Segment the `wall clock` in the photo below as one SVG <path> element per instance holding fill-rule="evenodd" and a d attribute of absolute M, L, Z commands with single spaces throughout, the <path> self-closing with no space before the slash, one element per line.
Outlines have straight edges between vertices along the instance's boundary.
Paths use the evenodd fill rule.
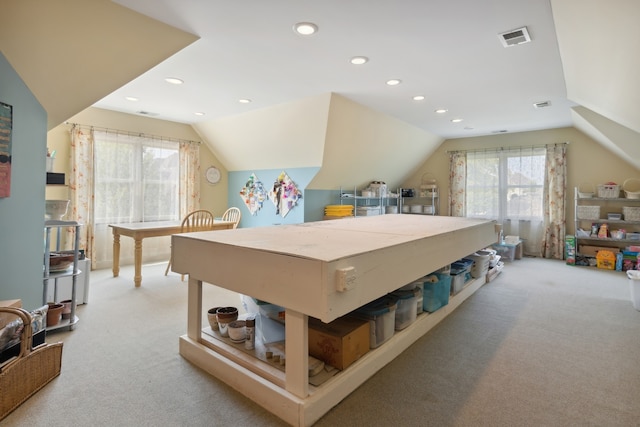
<path fill-rule="evenodd" d="M 205 175 L 208 182 L 212 184 L 216 184 L 220 181 L 221 177 L 221 173 L 220 173 L 219 169 L 213 166 L 211 166 L 206 169 Z"/>

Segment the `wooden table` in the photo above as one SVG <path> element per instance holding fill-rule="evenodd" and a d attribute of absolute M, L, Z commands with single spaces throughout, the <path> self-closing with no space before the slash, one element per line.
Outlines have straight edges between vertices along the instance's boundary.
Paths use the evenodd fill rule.
<path fill-rule="evenodd" d="M 112 224 L 108 226 L 112 228 L 113 236 L 113 277 L 119 276 L 120 248 L 120 236 L 127 236 L 133 238 L 135 243 L 134 250 L 135 270 L 134 283 L 137 288 L 141 285 L 142 277 L 141 273 L 142 259 L 142 242 L 143 238 L 165 236 L 181 233 L 181 221 L 161 221 L 157 222 L 147 222 Z M 235 222 L 215 220 L 213 225 L 212 230 L 232 229 Z"/>
<path fill-rule="evenodd" d="M 433 313 L 424 313 L 411 325 L 395 334 L 388 342 L 370 351 L 349 367 L 318 387 L 309 385 L 308 364 L 308 316 L 329 322 L 379 297 L 495 242 L 498 234 L 494 222 L 461 218 L 415 215 L 382 215 L 271 227 L 246 228 L 232 231 L 188 233 L 172 236 L 173 271 L 189 275 L 187 333 L 180 338 L 180 355 L 223 381 L 292 425 L 309 426 L 434 326 L 485 283 L 484 277 L 472 281 L 444 307 Z M 284 307 L 286 321 L 285 342 L 286 366 L 283 374 L 255 357 L 202 333 L 203 281 Z"/>

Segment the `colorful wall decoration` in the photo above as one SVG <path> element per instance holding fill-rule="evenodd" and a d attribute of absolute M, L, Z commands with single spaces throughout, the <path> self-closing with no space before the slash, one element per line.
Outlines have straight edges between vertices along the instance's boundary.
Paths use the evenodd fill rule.
<path fill-rule="evenodd" d="M 270 191 L 269 196 L 276 208 L 276 215 L 280 214 L 283 219 L 297 204 L 299 199 L 302 198 L 302 192 L 297 188 L 295 184 L 290 178 L 285 171 L 282 171 L 273 185 L 271 192 Z"/>
<path fill-rule="evenodd" d="M 12 106 L 4 103 L 0 102 L 0 197 L 10 197 L 11 179 L 11 155 L 12 114 Z"/>
<path fill-rule="evenodd" d="M 252 215 L 256 215 L 257 213 L 263 206 L 264 201 L 267 197 L 267 193 L 262 182 L 257 177 L 253 172 L 239 193 L 244 201 L 245 205 Z"/>

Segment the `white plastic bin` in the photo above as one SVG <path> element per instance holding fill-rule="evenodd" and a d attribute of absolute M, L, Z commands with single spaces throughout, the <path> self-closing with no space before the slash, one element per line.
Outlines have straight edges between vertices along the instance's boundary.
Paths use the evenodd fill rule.
<path fill-rule="evenodd" d="M 631 300 L 635 309 L 640 311 L 640 271 L 636 270 L 627 270 L 627 275 L 629 279 L 630 287 Z"/>

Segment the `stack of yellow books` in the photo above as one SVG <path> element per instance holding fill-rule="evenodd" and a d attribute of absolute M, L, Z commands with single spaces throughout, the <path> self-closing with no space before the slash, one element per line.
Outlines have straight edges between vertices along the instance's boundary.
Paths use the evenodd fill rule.
<path fill-rule="evenodd" d="M 351 205 L 327 205 L 324 210 L 324 214 L 326 219 L 332 218 L 336 218 L 349 217 L 353 216 L 353 211 L 354 207 Z"/>

